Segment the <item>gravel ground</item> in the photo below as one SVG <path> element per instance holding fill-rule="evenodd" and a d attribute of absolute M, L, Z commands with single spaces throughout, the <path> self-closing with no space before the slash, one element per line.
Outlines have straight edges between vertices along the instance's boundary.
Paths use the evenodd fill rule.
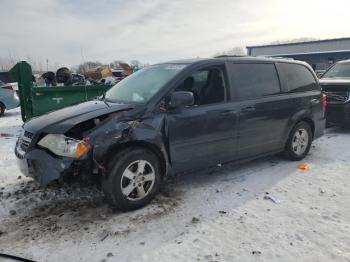
<path fill-rule="evenodd" d="M 137 211 L 122 213 L 109 207 L 100 191 L 94 187 L 75 184 L 42 188 L 18 171 L 13 150 L 22 123 L 18 109 L 10 111 L 0 119 L 0 253 L 13 254 L 37 261 L 255 261 L 350 261 L 350 149 L 350 132 L 339 128 L 328 129 L 325 136 L 315 141 L 310 154 L 304 161 L 311 165 L 304 171 L 297 169 L 299 162 L 291 162 L 279 157 L 270 157 L 239 165 L 227 165 L 176 177 L 166 182 L 161 193 L 149 206 Z"/>

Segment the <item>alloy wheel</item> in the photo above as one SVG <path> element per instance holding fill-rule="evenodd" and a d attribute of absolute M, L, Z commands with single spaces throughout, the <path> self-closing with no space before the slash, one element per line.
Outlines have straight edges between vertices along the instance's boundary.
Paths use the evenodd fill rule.
<path fill-rule="evenodd" d="M 155 170 L 153 166 L 148 161 L 144 160 L 137 160 L 128 165 L 128 166 L 124 171 L 122 175 L 121 182 L 121 190 L 123 195 L 129 200 L 133 201 L 137 201 L 142 199 L 146 197 L 151 192 L 155 182 Z"/>
<path fill-rule="evenodd" d="M 303 154 L 304 154 L 307 149 L 309 141 L 309 135 L 306 129 L 302 128 L 299 128 L 295 133 L 292 140 L 292 149 L 295 154 L 299 156 Z"/>

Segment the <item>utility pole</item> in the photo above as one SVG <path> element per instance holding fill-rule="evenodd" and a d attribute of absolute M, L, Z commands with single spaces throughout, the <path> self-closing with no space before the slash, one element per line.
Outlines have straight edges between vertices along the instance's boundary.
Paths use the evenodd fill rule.
<path fill-rule="evenodd" d="M 48 71 L 48 65 L 49 61 L 50 60 L 46 59 L 47 73 Z"/>

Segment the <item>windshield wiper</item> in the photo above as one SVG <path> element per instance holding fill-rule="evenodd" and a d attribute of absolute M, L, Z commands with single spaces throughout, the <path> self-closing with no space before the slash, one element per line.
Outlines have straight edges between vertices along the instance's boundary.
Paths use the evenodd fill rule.
<path fill-rule="evenodd" d="M 98 100 L 102 101 L 109 107 L 111 106 L 108 104 L 108 100 L 106 100 L 105 95 L 106 97 L 106 93 L 103 93 L 103 95 L 97 98 Z"/>
<path fill-rule="evenodd" d="M 105 101 L 110 103 L 123 104 L 129 104 L 128 101 L 119 100 L 115 99 L 111 100 L 112 99 L 106 99 L 105 97 Z"/>
<path fill-rule="evenodd" d="M 103 93 L 102 96 L 98 97 L 99 100 L 105 100 L 105 94 L 107 93 Z"/>

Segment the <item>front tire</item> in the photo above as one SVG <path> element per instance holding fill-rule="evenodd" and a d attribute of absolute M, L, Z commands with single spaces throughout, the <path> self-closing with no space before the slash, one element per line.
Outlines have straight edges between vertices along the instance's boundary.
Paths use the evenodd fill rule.
<path fill-rule="evenodd" d="M 296 124 L 296 125 L 291 132 L 286 145 L 285 152 L 285 153 L 290 160 L 294 161 L 298 161 L 304 158 L 308 154 L 311 147 L 312 139 L 312 132 L 311 128 L 309 124 L 303 121 L 300 122 Z"/>
<path fill-rule="evenodd" d="M 140 208 L 148 204 L 155 196 L 159 190 L 161 182 L 161 170 L 159 161 L 156 155 L 152 152 L 148 150 L 140 148 L 129 148 L 119 152 L 110 164 L 107 170 L 107 174 L 102 179 L 102 188 L 107 199 L 110 205 L 124 211 L 132 210 Z"/>
<path fill-rule="evenodd" d="M 5 105 L 4 104 L 0 102 L 0 117 L 4 115 L 5 111 Z"/>

